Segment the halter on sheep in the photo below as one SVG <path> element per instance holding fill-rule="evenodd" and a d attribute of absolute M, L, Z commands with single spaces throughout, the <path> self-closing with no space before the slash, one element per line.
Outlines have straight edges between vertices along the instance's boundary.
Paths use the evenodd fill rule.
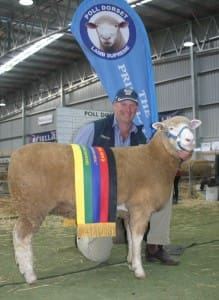
<path fill-rule="evenodd" d="M 169 132 L 166 133 L 168 134 L 166 134 L 168 138 L 172 138 L 172 139 L 176 140 L 178 148 L 182 150 L 186 150 L 185 151 L 187 150 L 182 146 L 180 142 L 180 138 L 184 130 L 186 130 L 186 129 L 190 131 L 191 133 L 191 131 L 190 127 L 186 126 L 183 126 L 180 130 L 177 135 L 173 134 Z"/>
<path fill-rule="evenodd" d="M 118 182 L 117 194 L 118 216 L 124 218 L 127 230 L 129 250 L 127 259 L 131 269 L 137 278 L 145 278 L 141 260 L 141 243 L 150 217 L 153 212 L 160 209 L 169 199 L 175 174 L 181 161 L 180 148 L 190 151 L 194 148 L 194 137 L 190 129 L 196 129 L 202 122 L 198 120 L 190 120 L 179 116 L 162 122 L 154 123 L 153 128 L 160 129 L 148 144 L 134 147 L 120 148 L 112 148 L 115 159 Z M 24 276 L 27 283 L 32 283 L 36 281 L 36 277 L 33 266 L 32 241 L 32 236 L 39 228 L 46 216 L 50 213 L 57 213 L 65 217 L 75 218 L 74 183 L 72 166 L 74 166 L 72 151 L 70 145 L 66 145 L 51 143 L 37 143 L 24 146 L 14 152 L 10 161 L 8 173 L 10 194 L 15 203 L 19 218 L 16 222 L 13 232 L 13 240 L 16 260 L 20 271 Z M 175 138 L 181 130 L 178 142 Z M 121 212 L 121 207 L 126 210 Z M 167 132 L 171 133 L 168 138 Z"/>

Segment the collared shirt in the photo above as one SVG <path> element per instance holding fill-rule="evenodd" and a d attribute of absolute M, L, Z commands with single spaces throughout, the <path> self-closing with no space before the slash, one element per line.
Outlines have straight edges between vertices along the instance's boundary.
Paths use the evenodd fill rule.
<path fill-rule="evenodd" d="M 124 140 L 121 134 L 117 121 L 114 116 L 113 128 L 114 128 L 115 143 L 114 147 L 125 147 L 130 146 L 131 140 L 130 141 L 131 133 L 133 132 L 137 133 L 137 128 L 135 124 L 133 123 L 130 131 L 126 139 Z"/>
<path fill-rule="evenodd" d="M 73 142 L 76 144 L 91 146 L 92 146 L 94 137 L 94 123 L 92 122 L 93 123 L 89 123 L 82 127 L 81 127 L 77 133 L 76 137 L 75 137 Z M 122 136 L 116 120 L 114 116 L 113 129 L 114 127 L 115 143 L 114 147 L 123 147 L 130 146 L 130 137 L 132 132 L 137 132 L 137 128 L 134 122 L 128 136 L 124 141 Z"/>

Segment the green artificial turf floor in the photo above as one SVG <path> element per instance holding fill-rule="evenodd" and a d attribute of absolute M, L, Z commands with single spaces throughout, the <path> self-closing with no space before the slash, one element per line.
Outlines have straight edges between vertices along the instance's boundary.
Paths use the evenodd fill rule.
<path fill-rule="evenodd" d="M 5 300 L 19 299 L 44 300 L 50 299 L 55 300 L 107 300 L 111 299 L 126 300 L 132 299 L 141 300 L 214 300 L 219 299 L 219 201 L 212 202 L 194 199 L 180 201 L 178 205 L 173 205 L 173 211 L 171 229 L 171 244 L 169 248 L 172 254 L 177 254 L 179 249 L 183 252 L 177 257 L 181 262 L 179 266 L 165 266 L 158 263 L 153 264 L 145 262 L 144 253 L 142 251 L 144 266 L 148 277 L 144 280 L 137 280 L 128 269 L 126 262 L 126 245 L 114 245 L 110 261 L 101 265 L 88 261 L 79 253 L 74 244 L 74 229 L 70 227 L 63 227 L 63 218 L 49 216 L 46 220 L 38 233 L 34 236 L 33 245 L 35 267 L 39 281 L 33 285 L 26 284 L 23 278 L 19 273 L 14 259 L 12 243 L 12 229 L 15 219 L 9 214 L 1 215 L 0 220 L 0 299 Z"/>

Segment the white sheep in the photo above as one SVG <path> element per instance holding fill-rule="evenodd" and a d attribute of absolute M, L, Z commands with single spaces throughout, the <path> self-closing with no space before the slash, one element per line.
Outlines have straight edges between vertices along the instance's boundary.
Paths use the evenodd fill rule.
<path fill-rule="evenodd" d="M 124 218 L 128 237 L 128 263 L 137 278 L 144 278 L 145 274 L 141 260 L 141 243 L 149 220 L 152 213 L 160 209 L 168 200 L 171 193 L 174 177 L 181 161 L 180 155 L 181 151 L 191 151 L 194 147 L 194 136 L 191 130 L 197 128 L 202 122 L 198 120 L 190 120 L 184 117 L 178 116 L 162 122 L 153 123 L 153 128 L 159 129 L 148 144 L 144 145 L 122 148 L 112 148 L 116 163 L 117 179 L 117 200 L 118 216 Z M 11 157 L 8 173 L 9 189 L 16 206 L 19 218 L 16 222 L 13 232 L 13 240 L 16 260 L 20 271 L 24 276 L 27 283 L 32 283 L 36 281 L 36 277 L 33 266 L 32 242 L 32 236 L 39 228 L 46 216 L 50 213 L 57 213 L 65 217 L 75 218 L 75 206 L 74 195 L 75 191 L 73 169 L 74 163 L 71 145 L 51 143 L 36 143 L 24 146 L 14 151 Z"/>
<path fill-rule="evenodd" d="M 105 52 L 117 52 L 123 48 L 124 48 L 125 44 L 125 40 L 122 34 L 121 29 L 122 28 L 128 27 L 129 23 L 124 21 L 120 22 L 111 16 L 106 15 L 100 17 L 94 22 L 90 22 L 86 23 L 87 28 L 91 29 L 95 29 L 97 33 L 100 45 L 100 50 L 104 51 Z"/>

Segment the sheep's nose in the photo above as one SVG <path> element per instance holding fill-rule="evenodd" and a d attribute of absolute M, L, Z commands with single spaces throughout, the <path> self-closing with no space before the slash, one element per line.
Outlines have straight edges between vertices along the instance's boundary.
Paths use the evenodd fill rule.
<path fill-rule="evenodd" d="M 109 40 L 110 38 L 110 36 L 108 35 L 104 35 L 101 37 L 105 40 Z"/>

